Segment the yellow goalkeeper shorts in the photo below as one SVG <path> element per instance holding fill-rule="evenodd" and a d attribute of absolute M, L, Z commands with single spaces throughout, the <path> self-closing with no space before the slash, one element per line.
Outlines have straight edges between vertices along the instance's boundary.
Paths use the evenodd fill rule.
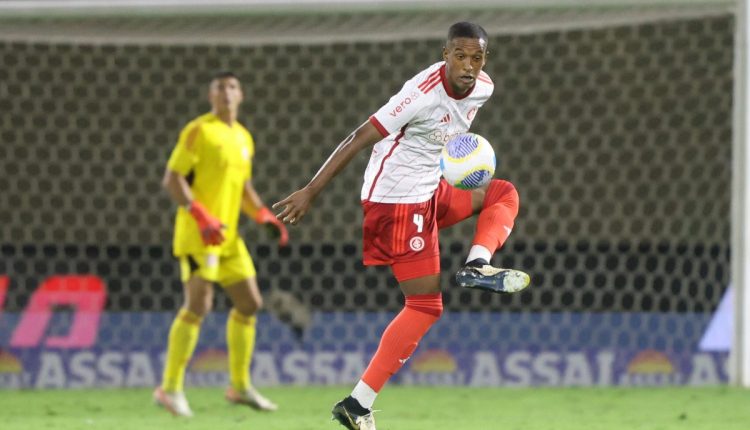
<path fill-rule="evenodd" d="M 225 248 L 223 255 L 212 254 L 208 253 L 187 255 L 179 257 L 181 276 L 182 283 L 186 282 L 193 276 L 198 276 L 206 280 L 217 283 L 224 287 L 256 276 L 256 269 L 244 242 L 241 238 L 237 238 L 234 243 Z"/>

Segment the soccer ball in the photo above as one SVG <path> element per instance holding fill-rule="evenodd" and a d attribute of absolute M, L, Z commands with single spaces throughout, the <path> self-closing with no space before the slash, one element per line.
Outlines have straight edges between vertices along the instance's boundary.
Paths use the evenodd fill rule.
<path fill-rule="evenodd" d="M 478 188 L 488 183 L 493 177 L 496 165 L 496 159 L 493 148 L 485 138 L 473 133 L 457 135 L 443 147 L 440 159 L 440 166 L 443 177 L 449 184 L 457 188 L 467 190 Z"/>

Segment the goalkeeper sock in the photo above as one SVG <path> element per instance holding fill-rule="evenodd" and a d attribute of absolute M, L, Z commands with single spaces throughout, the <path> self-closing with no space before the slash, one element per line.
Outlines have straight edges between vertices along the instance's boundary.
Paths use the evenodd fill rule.
<path fill-rule="evenodd" d="M 487 257 L 487 250 L 490 256 L 505 243 L 512 230 L 519 206 L 519 198 L 515 187 L 509 182 L 501 180 L 492 180 L 486 192 L 483 203 L 483 207 L 479 215 L 475 234 L 472 244 L 472 251 L 467 261 L 477 258 L 483 258 L 489 261 Z M 477 246 L 485 249 L 475 248 Z"/>
<path fill-rule="evenodd" d="M 239 391 L 244 391 L 251 387 L 250 372 L 250 366 L 254 348 L 256 329 L 256 319 L 254 315 L 248 316 L 242 314 L 233 308 L 230 313 L 227 321 L 226 332 L 228 351 L 230 380 L 232 387 Z"/>
<path fill-rule="evenodd" d="M 181 309 L 174 320 L 170 330 L 168 341 L 168 346 L 162 382 L 162 389 L 170 393 L 183 391 L 184 387 L 184 379 L 186 367 L 192 356 L 199 337 L 200 329 L 202 318 L 186 309 Z"/>
<path fill-rule="evenodd" d="M 390 377 L 397 372 L 410 357 L 421 339 L 439 318 L 443 310 L 441 293 L 434 294 L 414 295 L 405 297 L 405 307 L 392 321 L 384 331 L 378 348 L 361 380 L 375 392 L 379 392 Z"/>

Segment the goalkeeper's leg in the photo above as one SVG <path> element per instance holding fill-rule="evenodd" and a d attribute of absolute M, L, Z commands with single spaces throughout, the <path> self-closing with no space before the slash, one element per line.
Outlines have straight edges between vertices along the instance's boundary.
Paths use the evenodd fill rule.
<path fill-rule="evenodd" d="M 251 382 L 250 369 L 254 349 L 256 332 L 256 314 L 262 305 L 262 298 L 257 285 L 253 270 L 253 276 L 230 284 L 224 289 L 232 301 L 233 307 L 228 317 L 226 332 L 229 360 L 230 385 L 225 392 L 225 399 L 231 403 L 246 406 L 261 411 L 275 411 L 278 407 L 275 403 L 265 397 L 254 388 Z"/>
<path fill-rule="evenodd" d="M 213 298 L 212 283 L 197 276 L 194 276 L 184 284 L 186 301 L 176 317 L 170 330 L 164 370 L 161 385 L 154 390 L 153 397 L 156 404 L 163 407 L 175 416 L 191 417 L 193 415 L 184 393 L 184 379 L 186 368 L 193 354 L 199 336 L 202 319 L 210 309 Z"/>

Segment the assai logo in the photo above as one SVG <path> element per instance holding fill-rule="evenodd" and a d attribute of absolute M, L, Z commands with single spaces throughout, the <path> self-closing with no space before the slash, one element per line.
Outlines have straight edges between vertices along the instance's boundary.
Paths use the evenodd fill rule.
<path fill-rule="evenodd" d="M 668 357 L 663 353 L 653 350 L 646 350 L 638 353 L 629 363 L 627 371 L 631 374 L 669 374 L 674 372 L 674 367 Z"/>
<path fill-rule="evenodd" d="M 0 350 L 0 373 L 23 373 L 23 368 L 22 364 L 14 355 L 7 351 Z"/>
<path fill-rule="evenodd" d="M 194 372 L 208 373 L 211 372 L 226 372 L 228 368 L 227 354 L 224 350 L 216 349 L 207 349 L 196 356 L 190 368 Z"/>
<path fill-rule="evenodd" d="M 412 359 L 410 367 L 403 375 L 403 379 L 404 383 L 419 384 L 458 385 L 464 384 L 466 379 L 464 373 L 460 372 L 458 364 L 456 360 L 450 352 L 439 349 L 432 349 L 421 352 Z"/>
<path fill-rule="evenodd" d="M 24 382 L 24 375 L 23 377 L 24 370 L 22 362 L 18 358 L 8 351 L 0 350 L 0 388 L 21 388 L 26 385 Z"/>
<path fill-rule="evenodd" d="M 453 356 L 448 351 L 436 349 L 432 349 L 423 352 L 416 357 L 411 366 L 411 371 L 419 373 L 426 373 L 433 372 L 448 373 L 455 372 L 458 366 Z"/>
<path fill-rule="evenodd" d="M 627 372 L 621 376 L 621 383 L 625 385 L 653 385 L 676 384 L 680 382 L 681 377 L 674 365 L 667 355 L 659 351 L 653 350 L 645 350 L 639 352 L 630 361 L 627 366 Z"/>
<path fill-rule="evenodd" d="M 198 354 L 193 361 L 190 367 L 190 371 L 186 377 L 192 385 L 201 386 L 211 386 L 222 385 L 228 383 L 228 357 L 226 351 L 219 349 L 207 349 Z"/>

